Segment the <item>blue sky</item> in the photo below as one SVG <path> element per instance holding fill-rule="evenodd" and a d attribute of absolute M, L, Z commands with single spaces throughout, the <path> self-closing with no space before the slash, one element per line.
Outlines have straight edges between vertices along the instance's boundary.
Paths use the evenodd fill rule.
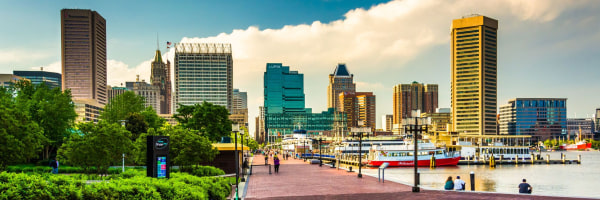
<path fill-rule="evenodd" d="M 499 20 L 498 41 L 498 105 L 506 104 L 509 99 L 520 97 L 545 97 L 568 98 L 568 117 L 589 117 L 599 106 L 600 86 L 598 82 L 600 74 L 600 1 L 548 1 L 526 0 L 521 1 L 431 0 L 404 0 L 399 1 L 172 1 L 16 1 L 0 2 L 0 69 L 0 73 L 10 73 L 14 70 L 38 68 L 42 66 L 51 71 L 60 71 L 60 8 L 92 9 L 100 13 L 107 21 L 108 51 L 108 81 L 111 86 L 134 79 L 136 73 L 149 80 L 149 60 L 153 58 L 158 32 L 165 59 L 174 56 L 164 48 L 164 42 L 223 42 L 232 44 L 234 60 L 234 87 L 248 92 L 249 117 L 252 131 L 259 104 L 262 105 L 262 76 L 267 62 L 283 63 L 305 75 L 306 106 L 318 112 L 326 109 L 327 77 L 339 62 L 346 63 L 356 82 L 358 91 L 373 91 L 377 97 L 377 113 L 378 127 L 382 115 L 392 113 L 392 86 L 413 81 L 439 84 L 439 107 L 450 107 L 450 21 L 469 14 L 478 13 Z"/>

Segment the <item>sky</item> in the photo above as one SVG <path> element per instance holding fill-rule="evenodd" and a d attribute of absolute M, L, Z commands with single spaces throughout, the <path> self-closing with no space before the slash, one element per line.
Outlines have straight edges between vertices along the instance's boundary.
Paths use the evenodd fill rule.
<path fill-rule="evenodd" d="M 137 73 L 142 79 L 149 80 L 151 61 L 157 48 L 157 39 L 164 58 L 172 60 L 174 52 L 166 49 L 165 42 L 215 42 L 232 44 L 234 63 L 234 87 L 248 92 L 249 121 L 251 133 L 254 133 L 254 119 L 258 114 L 258 107 L 263 104 L 263 75 L 267 63 L 281 63 L 304 74 L 305 84 L 306 107 L 318 112 L 326 110 L 328 77 L 338 63 L 345 63 L 354 77 L 358 92 L 374 92 L 377 99 L 377 126 L 381 127 L 381 115 L 392 114 L 392 87 L 397 84 L 416 82 L 439 85 L 439 108 L 450 108 L 450 28 L 452 20 L 475 14 L 484 15 L 498 20 L 498 105 L 505 105 L 510 99 L 539 97 L 567 98 L 567 117 L 591 117 L 596 108 L 600 108 L 600 49 L 600 1 L 521 0 L 489 1 L 465 0 L 412 0 L 390 1 L 337 0 L 205 1 L 26 1 L 0 1 L 0 73 L 10 73 L 14 70 L 43 70 L 60 72 L 60 10 L 64 8 L 90 9 L 99 12 L 107 21 L 107 67 L 108 85 L 115 85 L 134 80 Z"/>

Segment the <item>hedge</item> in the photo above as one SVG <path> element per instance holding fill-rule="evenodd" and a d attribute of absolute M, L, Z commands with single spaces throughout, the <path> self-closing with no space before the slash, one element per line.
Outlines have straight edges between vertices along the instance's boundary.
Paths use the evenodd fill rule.
<path fill-rule="evenodd" d="M 0 199 L 226 199 L 232 188 L 225 178 L 215 177 L 198 177 L 182 173 L 172 173 L 170 179 L 159 179 L 146 177 L 143 171 L 128 169 L 122 176 L 118 174 L 116 178 L 94 183 L 86 183 L 86 176 L 72 176 L 49 174 L 36 174 L 10 173 L 4 172 L 0 173 Z"/>

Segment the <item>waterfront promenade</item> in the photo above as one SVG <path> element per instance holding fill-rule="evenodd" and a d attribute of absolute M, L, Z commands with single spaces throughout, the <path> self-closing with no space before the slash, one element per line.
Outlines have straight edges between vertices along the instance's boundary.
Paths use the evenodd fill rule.
<path fill-rule="evenodd" d="M 532 195 L 508 194 L 484 192 L 473 192 L 467 191 L 463 192 L 436 190 L 427 190 L 421 189 L 421 193 L 413 193 L 411 186 L 389 181 L 382 183 L 378 182 L 376 177 L 372 177 L 365 175 L 361 178 L 357 178 L 357 172 L 348 172 L 344 169 L 330 168 L 330 166 L 324 165 L 320 167 L 316 164 L 309 164 L 300 160 L 293 159 L 285 160 L 282 159 L 279 173 L 274 173 L 273 167 L 270 175 L 268 166 L 264 166 L 264 157 L 261 155 L 255 155 L 253 160 L 253 174 L 249 176 L 246 188 L 240 188 L 240 192 L 245 189 L 245 193 L 241 193 L 245 199 L 251 200 L 254 199 L 352 199 L 354 200 L 363 199 L 473 199 L 582 199 L 583 198 L 575 198 L 555 197 Z M 269 158 L 269 163 L 273 165 L 273 160 Z M 517 189 L 517 183 L 515 183 L 515 192 Z"/>

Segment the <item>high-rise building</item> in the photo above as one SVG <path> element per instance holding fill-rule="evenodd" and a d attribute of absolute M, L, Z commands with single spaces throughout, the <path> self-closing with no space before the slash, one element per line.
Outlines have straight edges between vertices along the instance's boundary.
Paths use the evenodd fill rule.
<path fill-rule="evenodd" d="M 13 74 L 30 80 L 32 84 L 36 85 L 39 84 L 44 83 L 51 88 L 62 88 L 62 81 L 61 74 L 59 73 L 44 71 L 13 71 Z"/>
<path fill-rule="evenodd" d="M 346 120 L 345 115 L 344 118 L 335 118 L 339 114 L 335 114 L 332 108 L 320 113 L 312 113 L 312 109 L 305 107 L 305 97 L 303 87 L 304 83 L 303 81 L 304 75 L 295 71 L 290 71 L 289 66 L 284 66 L 280 63 L 267 63 L 267 68 L 264 74 L 264 130 L 267 135 L 266 140 L 271 141 L 277 137 L 281 137 L 287 134 L 291 134 L 293 130 L 299 127 L 312 133 L 317 132 L 330 131 L 334 129 L 334 123 L 336 119 Z"/>
<path fill-rule="evenodd" d="M 587 139 L 593 139 L 593 119 L 591 118 L 567 118 L 567 131 L 568 139 L 580 139 L 578 140 Z"/>
<path fill-rule="evenodd" d="M 402 123 L 402 119 L 413 117 L 420 117 L 418 116 L 412 116 L 412 110 L 420 110 L 421 113 L 434 113 L 438 107 L 438 84 L 425 84 L 414 82 L 410 84 L 399 84 L 393 87 L 393 124 L 399 125 Z"/>
<path fill-rule="evenodd" d="M 566 116 L 567 110 L 566 103 L 567 99 L 563 98 L 518 98 L 509 100 L 508 104 L 501 106 L 499 119 L 500 127 L 499 127 L 501 135 L 531 135 L 533 140 L 545 140 L 553 137 L 566 136 L 567 132 L 567 120 Z"/>
<path fill-rule="evenodd" d="M 232 53 L 230 44 L 213 43 L 177 43 L 175 47 L 174 69 L 175 73 L 175 84 L 174 109 L 177 109 L 179 104 L 188 105 L 200 104 L 204 101 L 217 105 L 224 106 L 231 111 L 233 97 L 232 93 L 233 89 L 233 64 Z"/>
<path fill-rule="evenodd" d="M 144 107 L 147 107 L 146 108 L 150 106 L 155 110 L 157 114 L 160 114 L 161 110 L 160 101 L 160 87 L 161 86 L 148 84 L 145 80 L 139 81 L 139 74 L 138 77 L 135 82 L 126 82 L 126 85 L 127 89 L 132 91 L 137 95 L 142 96 L 144 99 Z"/>
<path fill-rule="evenodd" d="M 382 130 L 387 132 L 392 131 L 393 125 L 393 115 L 383 115 L 382 118 Z"/>
<path fill-rule="evenodd" d="M 107 85 L 108 101 L 110 102 L 112 98 L 113 98 L 126 92 L 127 91 L 131 91 L 126 87 L 112 87 L 109 85 L 108 87 Z"/>
<path fill-rule="evenodd" d="M 248 127 L 248 118 L 247 97 L 247 92 L 240 92 L 239 89 L 233 89 L 233 95 L 232 108 L 229 117 L 229 119 L 233 121 L 238 124 L 240 124 L 246 127 Z"/>
<path fill-rule="evenodd" d="M 264 75 L 264 102 L 265 114 L 278 113 L 306 113 L 305 104 L 305 97 L 303 88 L 304 84 L 303 80 L 304 76 L 296 71 L 290 71 L 289 66 L 284 66 L 280 63 L 267 63 L 267 69 Z"/>
<path fill-rule="evenodd" d="M 105 19 L 95 11 L 79 9 L 63 9 L 61 12 L 61 46 L 62 52 L 61 56 L 62 70 L 62 90 L 70 89 L 73 99 L 91 99 L 95 100 L 101 105 L 107 104 L 107 80 L 106 25 Z"/>
<path fill-rule="evenodd" d="M 497 97 L 497 37 L 498 21 L 489 17 L 481 16 L 473 16 L 452 20 L 451 36 L 451 69 L 452 73 L 451 82 L 451 103 L 452 111 L 453 129 L 460 134 L 477 135 L 496 135 L 496 127 Z"/>
<path fill-rule="evenodd" d="M 170 69 L 168 64 L 163 62 L 162 57 L 160 50 L 156 50 L 155 54 L 155 58 L 151 64 L 151 74 L 150 81 L 152 85 L 159 87 L 160 92 L 159 97 L 159 108 L 155 108 L 157 111 L 160 110 L 160 114 L 171 114 L 171 109 L 170 100 L 171 98 Z"/>
<path fill-rule="evenodd" d="M 351 92 L 356 92 L 355 88 L 356 88 L 355 84 L 353 81 L 353 74 L 350 74 L 345 64 L 341 63 L 336 66 L 334 73 L 329 75 L 329 84 L 327 89 L 328 97 L 328 108 L 333 108 L 337 110 L 341 108 L 339 104 L 340 101 L 338 99 L 340 93 Z"/>
<path fill-rule="evenodd" d="M 340 93 L 338 98 L 340 102 L 339 104 L 340 108 L 338 111 L 346 113 L 347 118 L 347 127 L 369 127 L 373 130 L 375 130 L 376 122 L 376 96 L 371 92 L 343 92 L 345 93 Z M 362 120 L 363 125 L 358 124 Z"/>

